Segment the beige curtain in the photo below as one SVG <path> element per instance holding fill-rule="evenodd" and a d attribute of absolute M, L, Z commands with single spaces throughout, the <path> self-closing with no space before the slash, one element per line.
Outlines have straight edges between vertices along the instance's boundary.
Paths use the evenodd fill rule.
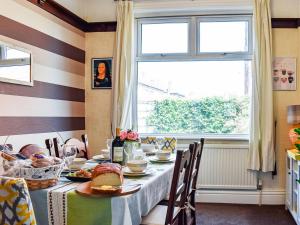
<path fill-rule="evenodd" d="M 134 23 L 133 14 L 133 1 L 118 1 L 117 6 L 117 23 L 116 42 L 114 58 L 114 64 L 113 95 L 113 105 L 112 126 L 112 130 L 114 134 L 115 128 L 119 127 L 123 129 L 132 129 L 133 119 L 133 111 L 132 106 L 134 85 L 133 60 L 133 21 Z"/>
<path fill-rule="evenodd" d="M 273 171 L 275 162 L 274 141 L 274 130 L 273 107 L 272 80 L 272 40 L 271 19 L 270 0 L 253 0 L 254 12 L 253 20 L 254 34 L 254 50 L 253 73 L 252 98 L 250 133 L 249 167 L 249 169 L 256 170 L 260 170 L 264 172 Z"/>

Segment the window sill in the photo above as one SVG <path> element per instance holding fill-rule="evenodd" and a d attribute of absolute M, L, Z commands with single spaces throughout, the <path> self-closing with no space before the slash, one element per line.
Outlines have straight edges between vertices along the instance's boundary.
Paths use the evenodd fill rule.
<path fill-rule="evenodd" d="M 200 138 L 205 138 L 206 140 L 217 141 L 249 141 L 249 136 L 248 134 L 242 135 L 224 135 L 206 134 L 202 134 L 197 135 L 193 134 L 155 134 L 147 133 L 149 134 L 143 133 L 141 133 L 140 136 L 141 138 L 152 137 L 174 137 L 178 140 L 200 140 Z"/>

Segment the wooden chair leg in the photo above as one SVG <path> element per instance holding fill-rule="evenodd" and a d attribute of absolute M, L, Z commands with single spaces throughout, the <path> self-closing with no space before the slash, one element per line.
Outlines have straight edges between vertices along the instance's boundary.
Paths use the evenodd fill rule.
<path fill-rule="evenodd" d="M 191 196 L 191 203 L 190 201 L 191 206 L 195 209 L 191 209 L 191 213 L 192 225 L 196 225 L 196 212 L 195 197 L 195 192 L 197 191 L 193 190 Z"/>
<path fill-rule="evenodd" d="M 186 225 L 185 216 L 185 211 L 184 213 L 185 209 L 182 209 L 178 216 L 178 225 Z"/>

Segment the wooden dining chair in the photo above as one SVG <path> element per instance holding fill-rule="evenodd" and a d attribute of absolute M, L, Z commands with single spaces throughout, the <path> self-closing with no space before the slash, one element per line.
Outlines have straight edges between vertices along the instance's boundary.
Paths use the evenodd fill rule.
<path fill-rule="evenodd" d="M 53 140 L 51 139 L 46 139 L 45 142 L 46 148 L 48 149 L 50 157 L 51 156 L 56 156 L 55 153 Z"/>
<path fill-rule="evenodd" d="M 81 134 L 82 143 L 83 141 L 85 149 L 84 156 L 87 160 L 88 158 L 88 151 L 89 153 L 88 148 L 89 150 L 88 138 L 87 134 L 83 134 L 82 136 Z"/>
<path fill-rule="evenodd" d="M 55 157 L 62 158 L 63 156 L 63 149 L 61 144 L 60 143 L 60 139 L 55 137 L 54 139 L 53 137 L 53 145 L 55 156 Z"/>
<path fill-rule="evenodd" d="M 85 142 L 81 141 L 80 140 L 75 138 L 71 138 L 65 141 L 65 145 L 70 146 L 75 146 L 77 150 L 77 157 L 82 157 L 88 159 L 88 155 L 87 153 L 86 146 L 88 145 L 87 136 L 86 138 L 83 134 L 83 140 L 85 140 Z"/>
<path fill-rule="evenodd" d="M 204 143 L 205 139 L 201 137 L 200 142 L 196 142 L 189 147 L 194 149 L 194 151 L 193 158 L 191 163 L 191 167 L 187 191 L 186 205 L 187 205 L 186 209 L 184 211 L 184 224 L 187 225 L 196 225 L 196 207 L 195 198 L 197 187 L 197 183 L 200 165 L 200 163 L 202 155 Z"/>
<path fill-rule="evenodd" d="M 186 196 L 188 185 L 188 181 L 190 172 L 193 153 L 193 149 L 187 149 L 185 150 L 178 150 L 177 153 L 174 167 L 172 180 L 169 199 L 168 206 L 160 205 L 155 206 L 149 213 L 148 215 L 142 218 L 141 225 L 170 225 L 177 224 L 182 225 L 184 222 L 184 211 L 186 200 Z M 179 199 L 179 203 L 176 207 L 175 204 L 177 199 Z M 182 182 L 178 182 L 182 179 Z"/>
<path fill-rule="evenodd" d="M 77 157 L 82 157 L 88 159 L 88 152 L 87 150 L 88 146 L 88 142 L 87 135 L 81 135 L 82 141 L 76 138 L 70 138 L 67 140 L 66 140 L 64 144 L 67 146 L 74 146 L 76 147 L 77 155 L 78 153 Z M 60 140 L 57 138 L 53 138 L 53 144 L 56 158 L 57 157 L 62 158 L 63 156 L 63 146 L 64 145 L 60 144 Z"/>

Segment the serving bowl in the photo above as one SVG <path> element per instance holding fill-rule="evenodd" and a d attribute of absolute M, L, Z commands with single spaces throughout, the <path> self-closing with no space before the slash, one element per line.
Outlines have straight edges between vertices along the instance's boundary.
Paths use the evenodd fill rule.
<path fill-rule="evenodd" d="M 147 167 L 148 162 L 144 160 L 129 160 L 127 163 L 127 167 L 133 172 L 143 172 Z"/>

